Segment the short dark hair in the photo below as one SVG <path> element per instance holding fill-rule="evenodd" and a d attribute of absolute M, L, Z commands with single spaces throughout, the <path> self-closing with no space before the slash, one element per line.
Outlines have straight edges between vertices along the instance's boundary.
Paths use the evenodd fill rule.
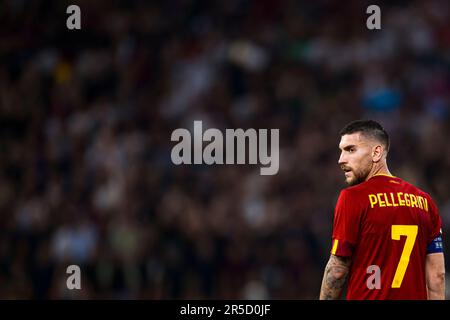
<path fill-rule="evenodd" d="M 373 138 L 385 145 L 386 151 L 389 151 L 390 143 L 390 139 L 388 134 L 385 130 L 381 125 L 381 124 L 373 120 L 356 120 L 346 125 L 340 132 L 341 138 L 343 135 L 357 133 L 355 132 L 360 132 L 366 136 Z"/>

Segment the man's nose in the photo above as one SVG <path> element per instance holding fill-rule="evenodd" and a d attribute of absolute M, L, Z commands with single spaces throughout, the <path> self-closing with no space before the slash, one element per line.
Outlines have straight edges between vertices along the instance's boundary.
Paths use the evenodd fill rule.
<path fill-rule="evenodd" d="M 341 153 L 338 161 L 338 165 L 341 165 L 346 163 L 346 161 L 345 157 L 343 153 Z"/>

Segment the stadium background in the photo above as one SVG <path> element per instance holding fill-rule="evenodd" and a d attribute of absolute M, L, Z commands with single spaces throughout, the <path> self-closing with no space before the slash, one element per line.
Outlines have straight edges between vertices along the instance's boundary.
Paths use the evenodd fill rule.
<path fill-rule="evenodd" d="M 345 186 L 338 165 L 338 131 L 349 121 L 360 118 L 379 119 L 391 134 L 390 168 L 393 173 L 430 193 L 440 208 L 448 260 L 450 217 L 450 150 L 448 146 L 450 89 L 450 10 L 448 1 L 402 1 L 376 2 L 382 8 L 382 30 L 368 31 L 366 25 L 368 1 L 324 1 L 263 0 L 195 1 L 189 0 L 149 1 L 90 1 L 2 0 L 0 4 L 0 299 L 96 298 L 129 299 L 193 298 L 240 299 L 317 299 L 323 270 L 329 254 L 333 209 L 339 190 Z M 259 166 L 174 166 L 170 159 L 170 134 L 176 128 L 192 126 L 193 120 L 202 120 L 205 126 L 219 128 L 280 128 L 280 172 L 274 176 L 259 176 Z M 82 30 L 66 30 L 66 7 L 72 3 L 81 6 Z M 66 290 L 67 265 L 78 264 L 82 271 L 82 290 Z"/>

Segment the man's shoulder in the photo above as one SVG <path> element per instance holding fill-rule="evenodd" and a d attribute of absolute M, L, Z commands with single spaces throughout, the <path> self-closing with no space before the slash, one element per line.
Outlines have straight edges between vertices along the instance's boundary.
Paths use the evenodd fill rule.
<path fill-rule="evenodd" d="M 366 198 L 370 191 L 365 184 L 365 182 L 364 182 L 357 185 L 347 187 L 341 190 L 340 194 L 340 198 L 344 201 L 349 201 L 355 204 L 357 203 L 361 203 L 360 200 Z"/>
<path fill-rule="evenodd" d="M 424 196 L 431 199 L 431 196 L 426 192 L 422 189 L 411 183 L 406 181 L 399 178 L 396 179 L 398 179 L 401 181 L 405 189 L 408 189 L 414 191 L 413 193 L 423 196 Z"/>
<path fill-rule="evenodd" d="M 381 176 L 383 177 L 376 177 L 363 182 L 357 185 L 347 187 L 340 192 L 346 195 L 352 197 L 357 197 L 368 194 L 380 192 L 384 192 L 384 187 L 391 183 L 397 186 L 399 191 L 420 195 L 429 199 L 433 198 L 426 192 L 417 186 L 398 177 L 391 176 L 393 177 Z"/>
<path fill-rule="evenodd" d="M 343 191 L 340 192 L 350 195 L 354 195 L 356 196 L 362 193 L 367 193 L 369 190 L 371 186 L 371 185 L 368 180 L 359 184 L 351 186 L 349 186 L 341 190 Z"/>
<path fill-rule="evenodd" d="M 359 184 L 342 189 L 341 193 L 345 193 L 348 195 L 356 195 L 363 194 L 372 193 L 378 190 L 383 190 L 385 186 L 392 185 L 404 190 L 413 191 L 418 194 L 423 195 L 430 197 L 430 195 L 418 187 L 398 177 L 377 176 L 370 179 Z"/>

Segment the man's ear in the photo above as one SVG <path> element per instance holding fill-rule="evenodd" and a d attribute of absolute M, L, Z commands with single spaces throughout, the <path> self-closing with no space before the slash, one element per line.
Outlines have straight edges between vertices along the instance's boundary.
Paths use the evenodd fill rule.
<path fill-rule="evenodd" d="M 384 151 L 383 147 L 380 145 L 375 145 L 372 150 L 372 154 L 373 162 L 379 162 L 382 158 Z"/>

